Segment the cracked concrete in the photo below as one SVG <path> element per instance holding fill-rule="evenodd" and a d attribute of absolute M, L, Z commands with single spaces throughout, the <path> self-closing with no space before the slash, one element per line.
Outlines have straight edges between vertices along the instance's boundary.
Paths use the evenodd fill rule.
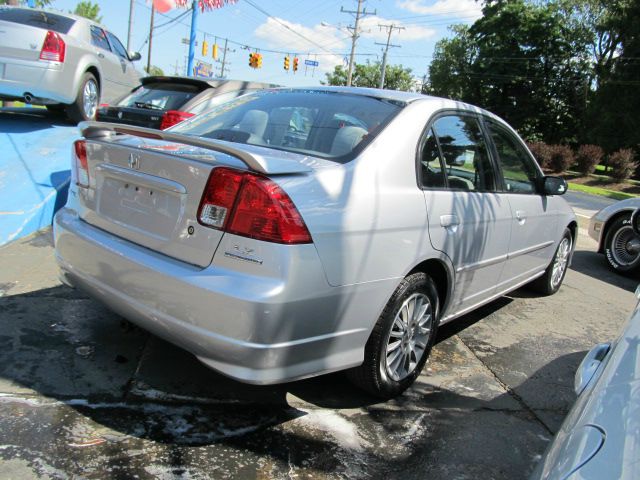
<path fill-rule="evenodd" d="M 527 478 L 573 401 L 572 376 L 585 351 L 596 343 L 614 338 L 633 308 L 635 281 L 609 273 L 590 239 L 580 238 L 574 264 L 557 296 L 540 298 L 523 289 L 441 328 L 432 357 L 413 388 L 398 399 L 384 403 L 360 393 L 339 373 L 279 386 L 263 387 L 239 384 L 206 368 L 188 353 L 130 325 L 91 299 L 58 283 L 49 231 L 0 248 L 0 478 L 145 478 L 182 479 L 233 478 L 363 478 L 504 479 Z"/>

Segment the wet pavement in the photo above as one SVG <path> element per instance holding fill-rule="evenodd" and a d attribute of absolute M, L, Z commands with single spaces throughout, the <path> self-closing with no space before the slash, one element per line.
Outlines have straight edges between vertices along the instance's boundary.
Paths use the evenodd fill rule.
<path fill-rule="evenodd" d="M 540 299 L 524 288 L 442 328 L 428 365 L 414 387 L 397 400 L 383 402 L 360 393 L 339 373 L 274 387 L 241 385 L 206 368 L 188 353 L 132 326 L 103 306 L 58 282 L 49 231 L 0 247 L 0 478 L 92 478 L 189 479 L 228 478 L 353 478 L 508 479 L 527 478 L 575 398 L 572 387 L 575 368 L 593 343 L 614 339 L 633 307 L 636 281 L 609 272 L 591 240 L 581 237 L 573 266 L 558 294 Z"/>

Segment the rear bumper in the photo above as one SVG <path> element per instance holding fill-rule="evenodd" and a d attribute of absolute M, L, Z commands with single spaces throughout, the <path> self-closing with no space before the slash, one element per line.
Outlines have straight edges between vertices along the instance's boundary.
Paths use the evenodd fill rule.
<path fill-rule="evenodd" d="M 55 62 L 23 60 L 12 58 L 0 57 L 0 98 L 13 99 L 22 99 L 25 93 L 31 94 L 34 98 L 33 103 L 41 104 L 54 103 L 61 103 L 70 104 L 75 100 L 76 94 L 73 90 L 73 76 L 66 73 L 69 66 Z"/>
<path fill-rule="evenodd" d="M 282 265 L 280 276 L 268 269 L 265 276 L 257 275 L 260 266 L 217 253 L 211 265 L 204 269 L 183 263 L 121 239 L 85 223 L 70 208 L 63 208 L 56 215 L 54 225 L 56 256 L 64 281 L 80 288 L 121 315 L 157 335 L 188 350 L 213 369 L 241 381 L 258 384 L 279 383 L 355 366 L 362 362 L 366 340 L 377 316 L 375 302 L 370 302 L 359 309 L 360 315 L 351 314 L 351 303 L 373 293 L 366 288 L 360 289 L 355 286 L 336 288 L 328 285 L 313 245 L 284 246 L 273 245 Z M 224 252 L 225 247 L 222 243 L 217 251 Z M 239 242 L 227 234 L 231 242 Z"/>

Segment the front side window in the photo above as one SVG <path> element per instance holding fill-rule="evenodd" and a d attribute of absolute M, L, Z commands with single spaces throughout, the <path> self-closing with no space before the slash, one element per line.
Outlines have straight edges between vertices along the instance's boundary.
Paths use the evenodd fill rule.
<path fill-rule="evenodd" d="M 366 146 L 403 107 L 405 103 L 364 96 L 316 90 L 261 90 L 232 100 L 178 125 L 172 130 L 179 133 L 254 145 L 317 156 L 342 163 L 349 161 Z"/>
<path fill-rule="evenodd" d="M 90 26 L 91 36 L 91 43 L 95 46 L 101 48 L 105 50 L 110 51 L 110 46 L 104 31 L 100 28 L 93 25 Z"/>
<path fill-rule="evenodd" d="M 495 177 L 482 131 L 476 118 L 472 116 L 462 115 L 448 115 L 439 118 L 434 122 L 433 127 L 444 160 L 448 185 L 451 190 L 478 191 L 496 191 Z"/>
<path fill-rule="evenodd" d="M 520 143 L 516 140 L 512 134 L 505 129 L 493 123 L 489 123 L 488 127 L 497 152 L 498 159 L 503 175 L 505 188 L 507 192 L 516 193 L 527 193 L 531 194 L 536 192 L 536 180 L 539 173 L 532 160 Z"/>
<path fill-rule="evenodd" d="M 128 56 L 127 52 L 125 48 L 115 35 L 109 32 L 106 32 L 112 47 L 119 56 L 126 60 L 128 60 Z"/>

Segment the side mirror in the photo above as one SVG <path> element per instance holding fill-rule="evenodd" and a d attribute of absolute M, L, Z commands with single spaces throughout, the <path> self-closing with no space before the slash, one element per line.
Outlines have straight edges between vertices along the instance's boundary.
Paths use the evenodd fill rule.
<path fill-rule="evenodd" d="M 138 52 L 128 52 L 128 54 L 130 61 L 137 61 L 141 59 L 141 54 Z"/>
<path fill-rule="evenodd" d="M 640 209 L 635 209 L 631 216 L 631 225 L 634 232 L 638 235 L 640 235 Z"/>
<path fill-rule="evenodd" d="M 568 188 L 566 181 L 562 177 L 548 176 L 543 177 L 542 190 L 543 195 L 561 195 L 565 194 Z"/>

